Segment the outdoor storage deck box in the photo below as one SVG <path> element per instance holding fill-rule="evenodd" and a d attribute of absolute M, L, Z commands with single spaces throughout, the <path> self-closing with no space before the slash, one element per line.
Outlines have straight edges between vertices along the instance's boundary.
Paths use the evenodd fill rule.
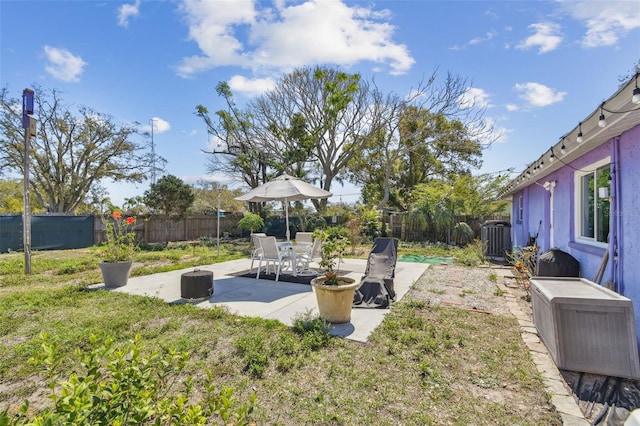
<path fill-rule="evenodd" d="M 534 323 L 542 340 L 546 346 L 559 369 L 629 378 L 640 378 L 640 370 L 633 307 L 631 300 L 593 282 L 583 278 L 561 277 L 534 277 L 530 280 Z"/>

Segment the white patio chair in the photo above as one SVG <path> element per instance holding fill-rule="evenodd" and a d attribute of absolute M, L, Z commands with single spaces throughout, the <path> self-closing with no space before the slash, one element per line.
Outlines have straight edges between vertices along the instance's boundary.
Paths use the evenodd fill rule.
<path fill-rule="evenodd" d="M 267 236 L 266 233 L 251 233 L 250 238 L 254 248 L 251 255 L 251 262 L 250 273 L 253 269 L 254 261 L 259 260 L 262 254 L 262 249 L 259 242 L 258 238 Z"/>
<path fill-rule="evenodd" d="M 262 237 L 258 238 L 262 251 L 259 261 L 258 270 L 256 276 L 257 280 L 259 277 L 263 261 L 266 262 L 265 267 L 265 273 L 269 273 L 269 265 L 273 265 L 276 274 L 275 281 L 278 281 L 283 264 L 290 260 L 290 255 L 288 250 L 282 250 L 278 247 L 276 238 L 272 236 L 270 237 Z"/>
<path fill-rule="evenodd" d="M 302 265 L 302 269 L 299 274 L 307 274 L 316 273 L 316 271 L 310 268 L 310 263 L 315 261 L 319 262 L 322 258 L 322 241 L 319 239 L 315 239 L 305 252 L 299 254 L 299 261 Z"/>
<path fill-rule="evenodd" d="M 310 232 L 297 232 L 296 235 L 295 239 L 297 243 L 307 243 L 311 244 L 313 242 L 312 233 Z"/>

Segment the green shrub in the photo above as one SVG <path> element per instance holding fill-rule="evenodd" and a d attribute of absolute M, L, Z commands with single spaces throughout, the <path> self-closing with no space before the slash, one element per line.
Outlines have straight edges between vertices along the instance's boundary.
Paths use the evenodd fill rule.
<path fill-rule="evenodd" d="M 269 364 L 269 350 L 267 338 L 263 331 L 257 329 L 252 332 L 241 335 L 234 339 L 233 345 L 238 355 L 242 357 L 244 363 L 243 370 L 253 378 L 262 378 Z"/>
<path fill-rule="evenodd" d="M 168 244 L 164 243 L 152 243 L 140 242 L 138 246 L 141 251 L 146 251 L 150 252 L 155 251 L 162 251 L 166 249 Z"/>
<path fill-rule="evenodd" d="M 381 230 L 382 222 L 380 214 L 377 210 L 373 209 L 362 208 L 359 213 L 358 220 L 360 224 L 363 233 L 368 239 L 372 240 L 381 235 Z"/>
<path fill-rule="evenodd" d="M 259 215 L 250 212 L 246 212 L 243 217 L 243 218 L 239 220 L 238 225 L 239 228 L 248 231 L 252 233 L 264 228 L 264 221 Z"/>
<path fill-rule="evenodd" d="M 456 243 L 464 246 L 468 244 L 473 241 L 474 237 L 474 232 L 467 223 L 463 222 L 459 222 L 454 226 L 453 233 L 453 237 Z"/>
<path fill-rule="evenodd" d="M 296 334 L 302 336 L 302 344 L 303 348 L 307 348 L 313 351 L 327 346 L 331 338 L 329 331 L 330 324 L 324 319 L 318 316 L 314 316 L 309 311 L 294 317 L 292 329 Z"/>
<path fill-rule="evenodd" d="M 350 235 L 350 230 L 346 226 L 342 225 L 336 226 L 330 226 L 325 229 L 327 239 L 335 239 L 344 238 L 349 239 Z"/>
<path fill-rule="evenodd" d="M 173 393 L 173 388 L 179 385 L 176 380 L 189 356 L 172 350 L 162 353 L 154 351 L 145 356 L 139 348 L 141 342 L 139 335 L 118 348 L 113 339 L 104 340 L 100 345 L 97 337 L 91 336 L 90 341 L 92 349 L 84 353 L 75 351 L 79 361 L 68 378 L 63 380 L 59 377 L 58 368 L 65 354 L 59 354 L 55 345 L 50 343 L 47 335 L 42 335 L 41 351 L 31 359 L 30 363 L 42 366 L 49 378 L 50 397 L 54 407 L 45 409 L 29 418 L 29 401 L 24 402 L 16 415 L 10 417 L 8 408 L 0 414 L 0 425 L 49 425 L 68 424 L 113 425 L 145 424 L 166 425 L 200 425 L 211 424 L 213 420 L 222 420 L 223 424 L 247 425 L 255 403 L 255 395 L 246 403 L 240 403 L 233 395 L 234 391 L 228 387 L 218 391 L 210 376 L 205 382 L 200 403 L 191 401 L 194 395 L 192 378 L 188 378 L 181 384 L 182 392 Z"/>
<path fill-rule="evenodd" d="M 305 231 L 312 232 L 316 229 L 321 228 L 326 228 L 327 224 L 326 220 L 321 216 L 316 213 L 311 213 L 305 217 Z"/>
<path fill-rule="evenodd" d="M 201 236 L 199 239 L 200 245 L 204 246 L 205 247 L 216 247 L 218 243 L 218 239 L 211 236 Z"/>

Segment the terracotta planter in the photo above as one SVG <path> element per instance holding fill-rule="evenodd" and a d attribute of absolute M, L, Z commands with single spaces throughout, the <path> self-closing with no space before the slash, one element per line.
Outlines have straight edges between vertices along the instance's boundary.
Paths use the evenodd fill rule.
<path fill-rule="evenodd" d="M 100 262 L 99 264 L 102 274 L 104 283 L 106 288 L 117 288 L 126 285 L 127 283 L 132 266 L 132 260 L 127 261 L 115 262 Z"/>
<path fill-rule="evenodd" d="M 345 323 L 350 321 L 351 317 L 351 312 L 355 291 L 359 284 L 354 279 L 346 277 L 337 277 L 341 284 L 337 286 L 323 284 L 326 279 L 324 276 L 320 276 L 310 281 L 316 295 L 320 317 L 332 323 Z"/>

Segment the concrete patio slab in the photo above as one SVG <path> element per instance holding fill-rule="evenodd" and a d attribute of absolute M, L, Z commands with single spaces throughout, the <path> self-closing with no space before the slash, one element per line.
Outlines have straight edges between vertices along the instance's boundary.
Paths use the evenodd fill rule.
<path fill-rule="evenodd" d="M 237 272 L 249 269 L 251 262 L 249 258 L 167 272 L 130 278 L 126 286 L 110 290 L 129 294 L 161 298 L 169 303 L 191 303 L 198 307 L 205 309 L 224 305 L 230 312 L 241 316 L 256 317 L 278 320 L 290 326 L 296 317 L 307 312 L 317 314 L 317 306 L 313 288 L 309 285 L 234 276 Z M 350 323 L 332 325 L 330 331 L 334 335 L 361 342 L 366 342 L 370 334 L 383 320 L 389 309 L 377 309 L 353 308 Z M 180 292 L 181 275 L 195 269 L 212 271 L 214 275 L 214 294 L 207 300 L 190 302 L 182 299 Z M 428 268 L 428 264 L 404 262 L 397 262 L 394 284 L 398 302 Z M 340 271 L 350 271 L 346 275 L 359 281 L 366 267 L 366 259 L 345 259 L 340 265 Z M 98 285 L 93 288 L 101 288 L 105 285 Z"/>

